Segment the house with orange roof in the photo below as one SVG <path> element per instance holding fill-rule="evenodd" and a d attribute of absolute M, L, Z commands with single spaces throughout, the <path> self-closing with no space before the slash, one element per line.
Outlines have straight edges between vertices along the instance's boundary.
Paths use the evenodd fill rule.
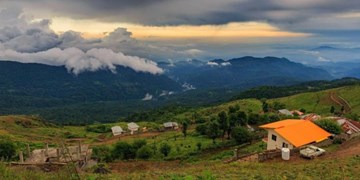
<path fill-rule="evenodd" d="M 291 149 L 296 148 L 313 143 L 322 141 L 328 138 L 331 134 L 321 128 L 312 122 L 308 120 L 290 119 L 286 119 L 288 120 L 283 120 L 272 123 L 266 124 L 259 127 L 268 130 L 267 145 L 267 150 L 287 148 Z"/>

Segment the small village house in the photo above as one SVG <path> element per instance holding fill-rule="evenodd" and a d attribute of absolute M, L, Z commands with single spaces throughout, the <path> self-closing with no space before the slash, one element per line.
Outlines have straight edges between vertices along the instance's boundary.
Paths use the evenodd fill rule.
<path fill-rule="evenodd" d="M 111 128 L 113 135 L 113 136 L 117 136 L 122 134 L 123 133 L 123 129 L 119 126 L 115 126 Z"/>
<path fill-rule="evenodd" d="M 267 143 L 267 150 L 279 149 L 283 148 L 287 148 L 291 149 L 296 148 L 313 143 L 320 142 L 328 138 L 331 134 L 327 132 L 312 122 L 307 120 L 289 119 L 272 123 L 266 124 L 259 127 L 268 130 Z"/>
<path fill-rule="evenodd" d="M 340 117 L 328 117 L 328 119 L 332 119 L 337 122 L 339 126 L 341 126 L 342 129 L 344 133 L 349 135 L 353 134 L 360 133 L 360 122 L 355 121 L 353 120 Z"/>
<path fill-rule="evenodd" d="M 279 112 L 279 113 L 283 115 L 289 116 L 293 116 L 293 114 L 287 109 L 282 109 L 277 111 Z"/>
<path fill-rule="evenodd" d="M 178 123 L 176 122 L 167 122 L 163 124 L 163 125 L 166 131 L 167 130 L 174 130 L 178 129 Z"/>
<path fill-rule="evenodd" d="M 139 128 L 139 125 L 135 124 L 137 123 L 132 122 L 127 124 L 128 128 L 129 131 L 130 129 L 130 133 L 133 134 L 135 133 L 133 132 L 137 132 Z"/>

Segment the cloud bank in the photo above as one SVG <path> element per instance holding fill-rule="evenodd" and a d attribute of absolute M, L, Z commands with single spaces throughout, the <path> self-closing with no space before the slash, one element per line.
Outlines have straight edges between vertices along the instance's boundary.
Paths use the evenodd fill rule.
<path fill-rule="evenodd" d="M 121 43 L 131 42 L 135 44 L 131 48 L 137 44 L 131 38 L 131 33 L 126 31 L 126 29 L 119 28 L 102 39 L 87 40 L 81 37 L 80 33 L 69 31 L 59 35 L 55 34 L 49 27 L 51 20 L 29 20 L 23 15 L 21 10 L 16 8 L 9 8 L 0 10 L 0 59 L 3 60 L 17 61 L 27 63 L 39 63 L 60 66 L 64 65 L 71 73 L 78 74 L 84 71 L 96 71 L 102 69 L 108 69 L 116 73 L 116 65 L 128 67 L 138 72 L 143 72 L 155 74 L 159 74 L 164 73 L 162 69 L 158 67 L 156 63 L 147 59 L 129 55 L 125 55 L 121 50 L 123 46 L 116 46 Z"/>

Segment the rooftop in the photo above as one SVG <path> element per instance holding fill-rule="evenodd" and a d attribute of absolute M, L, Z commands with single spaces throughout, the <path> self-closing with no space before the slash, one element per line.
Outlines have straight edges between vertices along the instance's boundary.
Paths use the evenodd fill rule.
<path fill-rule="evenodd" d="M 285 139 L 296 147 L 302 146 L 314 142 L 319 142 L 328 138 L 331 134 L 327 132 L 315 124 L 310 121 L 306 120 L 302 120 L 288 119 L 289 120 L 284 120 L 272 123 L 266 124 L 259 127 L 266 129 L 272 129 Z"/>

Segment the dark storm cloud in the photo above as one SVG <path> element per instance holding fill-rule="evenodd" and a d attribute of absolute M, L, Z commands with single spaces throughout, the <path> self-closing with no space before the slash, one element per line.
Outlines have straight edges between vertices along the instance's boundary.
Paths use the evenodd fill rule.
<path fill-rule="evenodd" d="M 88 19 L 95 19 L 104 21 L 137 23 L 149 25 L 165 25 L 188 24 L 225 24 L 230 22 L 247 21 L 264 21 L 282 24 L 291 24 L 304 21 L 311 18 L 331 15 L 335 13 L 342 13 L 356 11 L 360 11 L 360 0 L 348 0 L 344 2 L 343 0 L 260 0 L 176 0 L 79 0 L 32 0 L 31 2 L 23 0 L 1 0 L 9 4 L 20 4 L 31 10 L 36 11 L 75 18 Z"/>

